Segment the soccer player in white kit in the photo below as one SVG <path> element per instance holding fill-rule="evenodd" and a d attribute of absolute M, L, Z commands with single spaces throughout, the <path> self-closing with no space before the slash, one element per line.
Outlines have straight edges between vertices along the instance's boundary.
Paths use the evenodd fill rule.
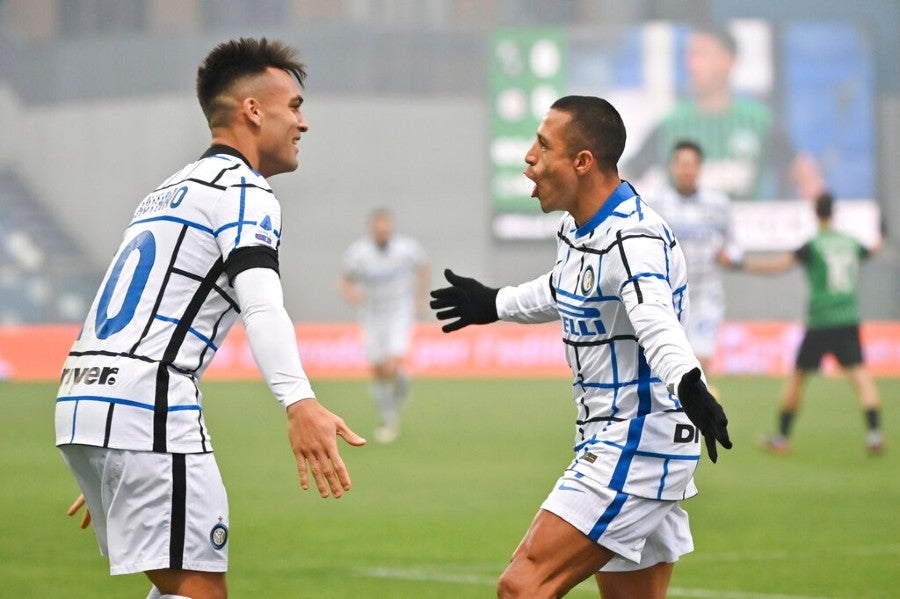
<path fill-rule="evenodd" d="M 301 111 L 304 68 L 290 47 L 264 39 L 243 39 L 218 45 L 198 69 L 196 92 L 212 133 L 211 148 L 148 194 L 138 205 L 63 368 L 56 406 L 56 441 L 84 493 L 69 512 L 74 514 L 85 500 L 88 507 L 83 528 L 92 520 L 101 551 L 109 558 L 111 575 L 144 572 L 154 585 L 148 597 L 225 598 L 229 530 L 228 503 L 204 419 L 199 379 L 240 314 L 255 358 L 273 394 L 287 411 L 289 439 L 298 464 L 301 486 L 307 490 L 311 471 L 321 496 L 339 497 L 350 488 L 350 478 L 337 449 L 336 436 L 355 446 L 366 442 L 318 403 L 300 362 L 292 323 L 284 307 L 277 259 L 282 229 L 281 208 L 265 178 L 298 168 L 297 143 L 308 128 Z"/>
<path fill-rule="evenodd" d="M 565 210 L 559 226 L 556 262 L 551 271 L 530 282 L 497 290 L 446 270 L 451 286 L 431 292 L 438 319 L 457 319 L 443 326 L 445 332 L 501 319 L 525 323 L 561 320 L 567 359 L 574 375 L 573 390 L 578 413 L 575 430 L 574 459 L 554 486 L 519 545 L 498 584 L 499 597 L 559 597 L 593 574 L 605 599 L 664 599 L 675 561 L 693 548 L 687 515 L 678 502 L 697 493 L 692 477 L 700 457 L 700 435 L 704 438 L 711 461 L 717 461 L 716 441 L 730 449 L 725 413 L 705 387 L 698 362 L 689 345 L 681 323 L 689 314 L 685 259 L 668 225 L 618 176 L 617 163 L 625 146 L 625 129 L 619 113 L 606 101 L 597 97 L 569 96 L 556 100 L 540 124 L 535 141 L 525 157 L 525 175 L 535 183 L 533 193 L 544 211 Z"/>
<path fill-rule="evenodd" d="M 725 194 L 700 186 L 703 157 L 702 147 L 690 140 L 679 140 L 673 147 L 669 164 L 672 186 L 661 189 L 649 202 L 672 229 L 685 256 L 690 287 L 691 317 L 686 326 L 688 338 L 704 372 L 708 372 L 716 349 L 718 332 L 725 315 L 725 299 L 721 268 L 741 262 L 741 251 L 732 241 L 729 198 Z"/>
<path fill-rule="evenodd" d="M 340 289 L 346 301 L 357 307 L 365 338 L 366 355 L 372 366 L 372 392 L 382 422 L 373 435 L 376 441 L 386 444 L 397 439 L 400 429 L 400 410 L 404 403 L 409 389 L 409 377 L 403 370 L 403 362 L 406 356 L 416 315 L 424 304 L 429 282 L 429 275 L 426 254 L 417 240 L 394 232 L 394 218 L 388 210 L 379 207 L 369 217 L 369 234 L 353 243 L 345 253 Z"/>

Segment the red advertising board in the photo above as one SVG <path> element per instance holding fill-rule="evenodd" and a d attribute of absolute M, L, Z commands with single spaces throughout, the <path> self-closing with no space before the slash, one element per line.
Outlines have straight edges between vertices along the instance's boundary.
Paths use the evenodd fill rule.
<path fill-rule="evenodd" d="M 412 375 L 424 377 L 569 377 L 558 323 L 525 326 L 501 322 L 487 327 L 469 327 L 447 336 L 436 323 L 420 323 L 415 329 L 407 366 Z M 783 375 L 790 371 L 803 330 L 796 322 L 727 322 L 720 331 L 719 348 L 713 362 L 713 374 Z M 52 380 L 58 377 L 67 353 L 79 327 L 66 325 L 0 327 L 0 378 L 23 381 Z M 354 324 L 296 324 L 298 344 L 304 366 L 312 379 L 367 377 L 368 373 L 361 330 Z M 871 322 L 862 327 L 863 344 L 868 367 L 877 376 L 900 376 L 900 322 Z M 259 379 L 258 373 L 243 329 L 237 325 L 219 350 L 204 378 L 210 380 Z M 837 369 L 834 360 L 827 360 L 824 367 L 828 373 Z"/>

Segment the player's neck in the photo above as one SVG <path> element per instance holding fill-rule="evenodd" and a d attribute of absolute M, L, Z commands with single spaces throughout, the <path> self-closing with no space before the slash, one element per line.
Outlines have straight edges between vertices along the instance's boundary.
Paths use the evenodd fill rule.
<path fill-rule="evenodd" d="M 703 96 L 697 96 L 696 101 L 697 105 L 701 113 L 712 113 L 714 114 L 723 112 L 728 109 L 732 101 L 731 91 L 726 88 L 711 91 Z"/>
<path fill-rule="evenodd" d="M 221 128 L 222 129 L 213 129 L 212 136 L 211 145 L 224 145 L 235 149 L 243 155 L 254 170 L 259 170 L 259 154 L 255 144 L 249 141 L 233 130 Z"/>
<path fill-rule="evenodd" d="M 571 213 L 577 226 L 582 226 L 598 212 L 622 182 L 617 173 L 609 175 L 599 174 L 585 181 L 576 205 Z"/>

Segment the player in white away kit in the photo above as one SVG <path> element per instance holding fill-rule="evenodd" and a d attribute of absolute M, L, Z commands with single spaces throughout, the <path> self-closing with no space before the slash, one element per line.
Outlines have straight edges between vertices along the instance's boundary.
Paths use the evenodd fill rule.
<path fill-rule="evenodd" d="M 219 45 L 208 55 L 197 74 L 198 98 L 211 127 L 212 145 L 199 160 L 178 171 L 140 202 L 63 369 L 56 407 L 56 441 L 84 493 L 69 512 L 74 513 L 86 499 L 89 510 L 82 526 L 92 519 L 102 553 L 108 555 L 112 574 L 144 572 L 155 586 L 148 597 L 225 598 L 229 522 L 228 503 L 205 423 L 199 380 L 240 313 L 255 358 L 274 395 L 287 411 L 289 434 L 304 490 L 311 469 L 321 496 L 341 496 L 351 483 L 337 450 L 336 434 L 355 446 L 366 442 L 317 402 L 301 364 L 291 321 L 283 306 L 277 259 L 282 227 L 280 207 L 265 177 L 297 169 L 297 142 L 308 127 L 300 109 L 305 71 L 288 46 L 265 40 L 243 39 Z"/>
<path fill-rule="evenodd" d="M 685 256 L 690 284 L 691 317 L 686 327 L 688 338 L 704 372 L 708 372 L 716 349 L 718 332 L 725 315 L 725 299 L 721 268 L 741 261 L 740 249 L 732 243 L 729 199 L 725 194 L 699 186 L 704 153 L 699 145 L 689 140 L 681 140 L 676 143 L 672 150 L 669 168 L 673 186 L 662 189 L 650 203 L 672 229 Z"/>
<path fill-rule="evenodd" d="M 357 306 L 364 331 L 367 357 L 372 365 L 373 377 L 373 395 L 380 414 L 381 425 L 375 432 L 375 440 L 384 443 L 393 442 L 400 433 L 400 410 L 406 399 L 409 387 L 409 377 L 402 369 L 416 315 L 422 308 L 429 282 L 427 258 L 420 244 L 412 238 L 395 233 L 393 217 L 389 211 L 379 208 L 369 217 L 369 235 L 354 242 L 345 252 L 341 288 L 342 295 L 352 305 Z"/>
<path fill-rule="evenodd" d="M 667 224 L 618 176 L 617 163 L 625 144 L 625 127 L 615 107 L 598 97 L 570 96 L 556 100 L 538 128 L 536 141 L 526 155 L 526 175 L 536 184 L 533 193 L 544 211 L 565 210 L 559 227 L 556 263 L 549 273 L 516 287 L 492 289 L 446 270 L 451 286 L 431 292 L 438 319 L 458 319 L 442 327 L 447 332 L 500 319 L 525 323 L 561 320 L 567 358 L 574 376 L 574 398 L 578 409 L 573 460 L 543 504 L 498 584 L 499 597 L 557 598 L 594 573 L 604 599 L 664 599 L 675 560 L 693 548 L 688 520 L 678 501 L 696 494 L 692 477 L 700 456 L 699 435 L 704 437 L 711 460 L 717 461 L 716 441 L 730 449 L 725 413 L 708 391 L 681 324 L 688 314 L 687 278 L 684 257 Z"/>

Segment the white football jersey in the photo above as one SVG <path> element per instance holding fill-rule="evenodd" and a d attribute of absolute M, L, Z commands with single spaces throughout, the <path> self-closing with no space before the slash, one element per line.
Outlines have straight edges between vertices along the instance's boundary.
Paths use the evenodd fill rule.
<path fill-rule="evenodd" d="M 534 322 L 560 318 L 567 359 L 574 375 L 573 388 L 577 410 L 575 445 L 576 457 L 569 469 L 620 491 L 637 496 L 669 500 L 686 498 L 696 493 L 692 478 L 700 455 L 699 433 L 683 412 L 678 399 L 670 393 L 685 372 L 698 365 L 680 324 L 688 315 L 687 279 L 684 256 L 664 221 L 640 199 L 629 183 L 623 182 L 591 220 L 578 228 L 570 214 L 564 216 L 559 227 L 557 263 L 550 273 L 517 287 L 504 287 L 498 294 L 498 313 L 503 320 Z M 640 337 L 633 322 L 647 308 L 653 318 L 643 317 Z"/>
<path fill-rule="evenodd" d="M 64 366 L 56 404 L 56 444 L 80 444 L 130 450 L 181 453 L 208 452 L 212 450 L 203 415 L 199 380 L 240 312 L 231 282 L 240 271 L 256 266 L 277 269 L 282 220 L 280 206 L 264 177 L 250 168 L 239 152 L 225 146 L 212 146 L 199 161 L 189 164 L 144 198 L 137 207 Z"/>
<path fill-rule="evenodd" d="M 420 244 L 411 238 L 394 233 L 385 247 L 380 247 L 369 237 L 362 238 L 354 242 L 345 252 L 343 270 L 344 276 L 362 287 L 365 293 L 365 300 L 361 308 L 363 318 L 382 318 L 391 314 L 411 318 L 415 311 L 416 275 L 418 270 L 426 261 L 426 255 Z"/>
<path fill-rule="evenodd" d="M 718 255 L 731 241 L 730 228 L 729 199 L 724 193 L 707 189 L 700 189 L 688 196 L 684 196 L 675 189 L 667 187 L 661 190 L 649 203 L 657 213 L 661 215 L 674 233 L 686 258 L 688 272 L 693 298 L 702 293 L 713 293 L 721 302 L 722 296 L 722 283 L 721 268 L 718 263 Z"/>

